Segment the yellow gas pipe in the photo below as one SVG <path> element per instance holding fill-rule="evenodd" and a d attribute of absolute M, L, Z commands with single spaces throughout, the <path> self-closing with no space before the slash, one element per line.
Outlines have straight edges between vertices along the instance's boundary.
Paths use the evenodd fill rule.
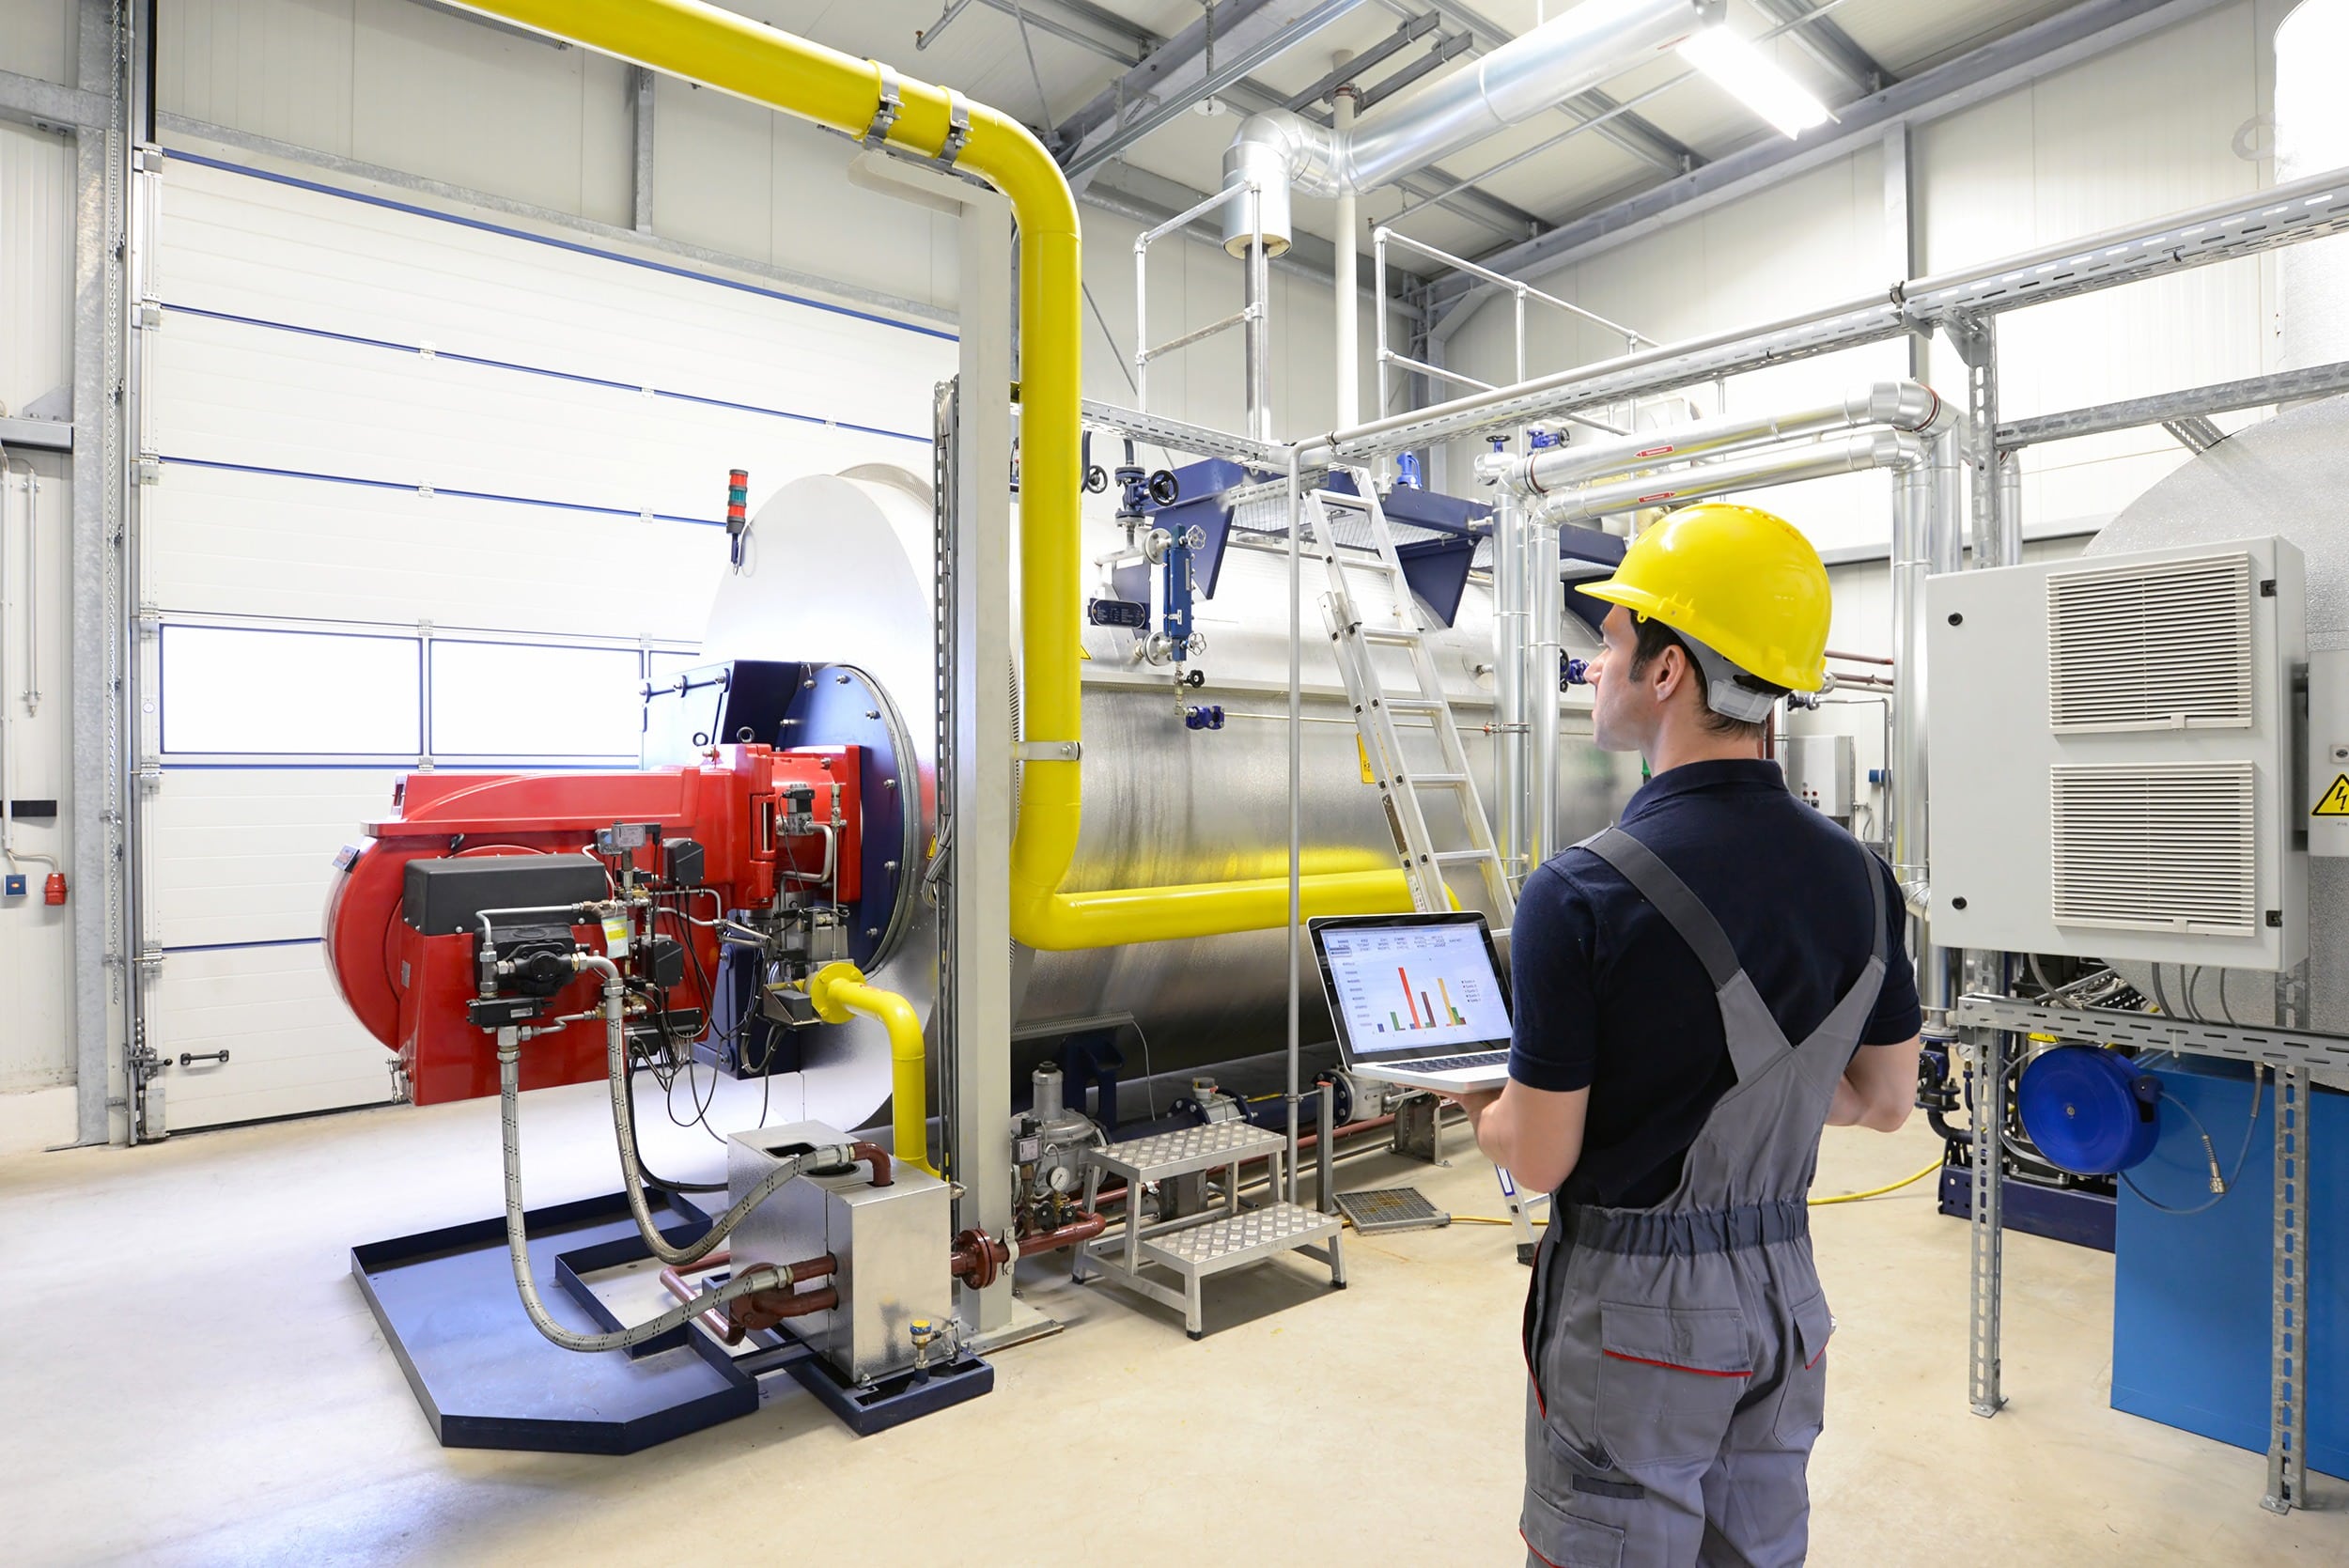
<path fill-rule="evenodd" d="M 1023 736 L 1046 743 L 1081 739 L 1080 377 L 1081 287 L 1079 226 L 1073 196 L 1058 166 L 1027 129 L 997 110 L 696 0 L 459 0 L 470 8 L 861 137 L 878 132 L 890 144 L 929 158 L 943 156 L 959 110 L 969 126 L 955 166 L 984 179 L 1010 200 L 1019 229 L 1022 461 Z M 1010 934 L 1033 949 L 1077 950 L 1282 927 L 1288 923 L 1286 877 L 1073 893 L 1060 891 L 1075 857 L 1081 819 L 1081 761 L 1072 758 L 1025 763 L 1010 868 Z M 1400 870 L 1303 877 L 1300 888 L 1302 916 L 1408 909 L 1411 894 Z"/>
<path fill-rule="evenodd" d="M 910 1164 L 933 1176 L 939 1173 L 928 1160 L 926 1068 L 926 1049 L 923 1023 L 904 996 L 868 985 L 863 972 L 851 962 L 831 962 L 810 978 L 806 994 L 820 1018 L 831 1024 L 846 1024 L 853 1012 L 874 1017 L 885 1026 L 891 1042 L 893 1065 L 893 1156 L 899 1163 Z"/>

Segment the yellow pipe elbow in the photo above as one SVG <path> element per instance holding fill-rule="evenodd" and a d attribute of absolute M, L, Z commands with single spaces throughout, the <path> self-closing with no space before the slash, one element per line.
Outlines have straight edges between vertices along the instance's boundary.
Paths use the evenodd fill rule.
<path fill-rule="evenodd" d="M 826 965 L 809 980 L 808 999 L 824 1022 L 846 1024 L 854 1013 L 879 1020 L 886 1028 L 893 1050 L 893 1157 L 934 1176 L 939 1173 L 927 1159 L 926 1048 L 922 1021 L 904 996 L 871 986 L 854 964 L 843 961 Z"/>

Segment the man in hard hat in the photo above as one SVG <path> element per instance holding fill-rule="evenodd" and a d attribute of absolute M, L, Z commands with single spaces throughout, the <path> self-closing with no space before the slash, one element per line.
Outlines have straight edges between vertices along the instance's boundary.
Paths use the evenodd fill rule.
<path fill-rule="evenodd" d="M 1921 1023 L 1899 892 L 1888 868 L 1832 822 L 1794 799 L 1763 750 L 1764 724 L 1779 697 L 1822 687 L 1830 589 L 1816 551 L 1784 520 L 1752 508 L 1706 503 L 1669 515 L 1632 543 L 1613 578 L 1579 590 L 1612 605 L 1590 675 L 1597 745 L 1642 754 L 1651 774 L 1610 829 L 1552 859 L 1527 877 L 1513 924 L 1514 1044 L 1505 1089 L 1463 1096 L 1482 1148 L 1527 1188 L 1555 1194 L 1523 1321 L 1530 1388 L 1522 1530 L 1533 1564 L 1771 1565 L 1802 1562 L 1808 1545 L 1807 1458 L 1822 1425 L 1830 1317 L 1812 1261 L 1805 1202 L 1826 1125 L 1898 1129 L 1913 1102 Z"/>

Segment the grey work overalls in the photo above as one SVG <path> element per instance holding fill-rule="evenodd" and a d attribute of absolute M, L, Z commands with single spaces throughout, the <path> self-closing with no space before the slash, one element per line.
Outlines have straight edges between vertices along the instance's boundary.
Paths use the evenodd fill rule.
<path fill-rule="evenodd" d="M 1684 1568 L 1692 1563 L 1767 1567 L 1802 1562 L 1808 1550 L 1808 1454 L 1824 1423 L 1825 1349 L 1832 1325 L 1813 1264 L 1805 1203 L 1836 1084 L 1851 1062 L 1887 970 L 1883 879 L 1872 855 L 1855 848 L 1875 897 L 1875 949 L 1863 972 L 1812 1033 L 1791 1048 L 1715 918 L 1655 853 L 1617 828 L 1584 842 L 1660 911 L 1703 963 L 1715 987 L 1736 1080 L 1706 1118 L 1671 1198 L 1652 1210 L 1556 1205 L 1536 1265 L 1523 1328 L 1530 1373 L 1522 1532 L 1535 1564 L 1566 1568 Z"/>

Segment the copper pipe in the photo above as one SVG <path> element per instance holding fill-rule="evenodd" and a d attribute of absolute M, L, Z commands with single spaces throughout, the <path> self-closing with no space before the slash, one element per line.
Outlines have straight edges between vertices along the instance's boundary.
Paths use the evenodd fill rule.
<path fill-rule="evenodd" d="M 731 1324 L 721 1310 L 713 1308 L 699 1314 L 696 1321 L 714 1337 L 730 1345 L 739 1343 L 744 1336 L 744 1330 Z M 667 1267 L 661 1272 L 660 1281 L 668 1292 L 681 1301 L 691 1301 L 696 1292 L 684 1280 L 678 1267 Z M 722 1250 L 708 1256 L 692 1266 L 695 1273 L 706 1272 L 725 1264 L 730 1254 Z"/>
<path fill-rule="evenodd" d="M 890 1154 L 876 1143 L 868 1141 L 857 1141 L 850 1145 L 851 1158 L 871 1162 L 872 1173 L 870 1185 L 877 1188 L 885 1188 L 894 1184 L 893 1166 Z"/>
<path fill-rule="evenodd" d="M 790 1287 L 808 1280 L 827 1277 L 837 1271 L 836 1259 L 830 1253 L 776 1269 L 786 1282 L 778 1289 L 754 1293 L 742 1300 L 757 1304 L 757 1314 L 773 1320 L 820 1310 L 820 1306 L 797 1305 L 820 1292 L 796 1296 Z M 698 1320 L 707 1330 L 728 1345 L 739 1343 L 747 1328 L 768 1327 L 768 1322 L 737 1323 L 714 1307 L 699 1315 Z M 679 1300 L 691 1300 L 695 1293 L 677 1267 L 664 1269 L 660 1276 L 661 1284 Z M 730 1250 L 720 1250 L 690 1266 L 694 1274 L 708 1272 L 730 1262 Z M 780 1297 L 794 1303 L 786 1310 L 775 1312 L 771 1307 Z"/>
<path fill-rule="evenodd" d="M 1081 1213 L 1079 1219 L 1050 1231 L 1020 1238 L 1019 1245 L 1019 1255 L 1024 1258 L 1082 1243 L 1100 1235 L 1108 1225 L 1107 1218 L 1098 1212 Z"/>
<path fill-rule="evenodd" d="M 972 1229 L 959 1234 L 950 1251 L 950 1274 L 975 1289 L 983 1290 L 995 1283 L 1009 1262 L 1008 1250 L 997 1239 L 977 1229 Z"/>

